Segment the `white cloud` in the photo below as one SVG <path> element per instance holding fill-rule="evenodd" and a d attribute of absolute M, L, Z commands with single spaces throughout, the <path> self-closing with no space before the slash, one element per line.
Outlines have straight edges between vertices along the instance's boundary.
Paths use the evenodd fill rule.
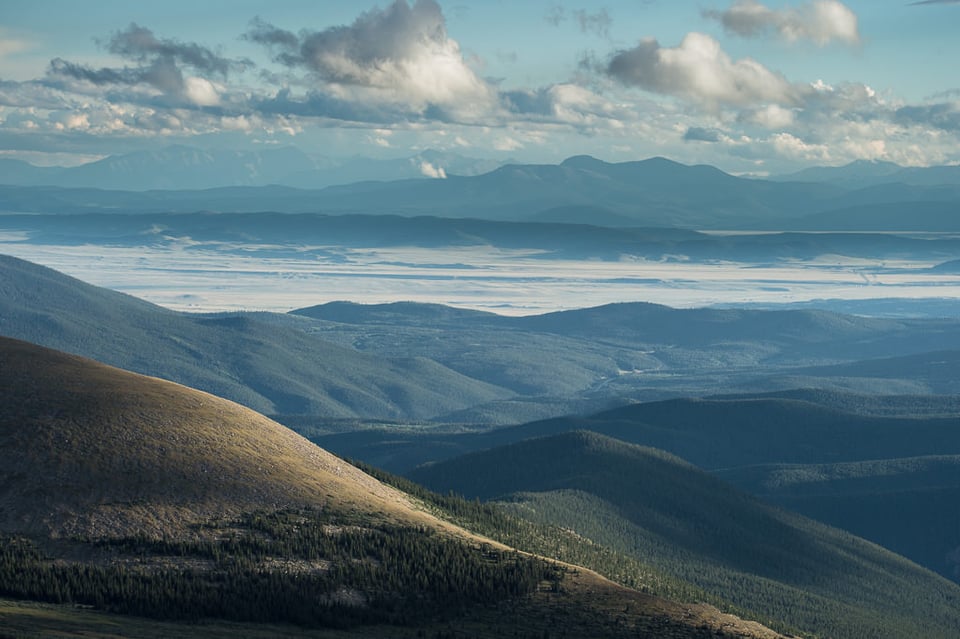
<path fill-rule="evenodd" d="M 859 44 L 861 40 L 856 13 L 838 0 L 817 0 L 805 3 L 796 8 L 771 9 L 756 0 L 738 0 L 726 11 L 708 10 L 703 12 L 704 16 L 719 21 L 727 32 L 746 37 L 753 37 L 772 33 L 781 39 L 790 42 L 809 40 L 821 47 L 835 41 L 853 45 Z"/>
<path fill-rule="evenodd" d="M 0 80 L 0 147 L 24 153 L 53 148 L 94 155 L 115 147 L 129 148 L 193 136 L 228 134 L 230 141 L 276 143 L 274 137 L 307 135 L 330 142 L 338 154 L 356 152 L 356 147 L 407 148 L 412 140 L 426 149 L 431 136 L 448 136 L 433 148 L 470 148 L 482 153 L 524 151 L 517 158 L 542 160 L 585 152 L 605 157 L 631 149 L 637 156 L 664 155 L 692 163 L 709 162 L 726 167 L 766 161 L 765 170 L 778 163 L 840 163 L 859 158 L 887 159 L 907 164 L 960 161 L 960 103 L 950 91 L 920 104 L 903 104 L 887 93 L 858 82 L 795 81 L 749 57 L 734 59 L 709 34 L 689 33 L 673 48 L 649 38 L 600 62 L 601 54 L 588 54 L 573 76 L 538 85 L 484 79 L 450 34 L 439 5 L 432 0 L 411 3 L 400 1 L 362 13 L 353 23 L 321 30 L 306 28 L 289 32 L 256 20 L 246 37 L 269 48 L 273 59 L 250 86 L 239 72 L 250 67 L 250 61 L 224 57 L 220 48 L 155 36 L 150 30 L 133 24 L 106 40 L 107 52 L 124 59 L 122 66 L 110 57 L 52 61 L 46 76 L 30 81 Z M 732 33 L 820 43 L 860 41 L 855 15 L 839 1 L 808 2 L 781 8 L 740 0 L 725 11 L 707 12 Z M 582 16 L 582 28 L 606 25 L 603 12 Z M 440 178 L 445 168 L 429 162 L 415 167 L 426 175 Z M 0 30 L 0 57 L 18 50 Z M 573 31 L 581 13 L 567 9 L 563 16 Z"/>
<path fill-rule="evenodd" d="M 185 97 L 193 104 L 199 106 L 215 106 L 220 104 L 220 95 L 212 82 L 203 78 L 197 77 L 188 77 L 184 79 L 184 87 L 183 92 Z"/>
<path fill-rule="evenodd" d="M 230 116 L 221 117 L 221 124 L 225 131 L 238 131 L 249 132 L 253 130 L 255 126 L 255 123 L 252 118 L 245 116 L 238 116 L 234 117 Z"/>
<path fill-rule="evenodd" d="M 357 111 L 369 111 L 372 105 L 384 105 L 396 113 L 406 113 L 410 116 L 424 116 L 429 110 L 435 119 L 470 121 L 483 117 L 496 106 L 496 92 L 468 66 L 457 42 L 447 35 L 444 17 L 440 8 L 433 0 L 420 0 L 409 6 L 404 0 L 398 0 L 385 9 L 375 9 L 362 14 L 352 25 L 329 28 L 323 31 L 293 33 L 258 20 L 245 37 L 272 48 L 275 61 L 288 67 L 306 70 L 315 78 L 317 91 L 325 93 L 346 108 L 353 104 L 364 107 Z M 329 100 L 315 100 L 316 106 L 329 105 Z"/>
<path fill-rule="evenodd" d="M 805 161 L 813 161 L 819 163 L 829 163 L 832 159 L 829 147 L 821 144 L 812 144 L 805 141 L 800 138 L 789 133 L 784 132 L 775 134 L 771 138 L 772 144 L 779 154 L 794 159 L 799 159 Z"/>
<path fill-rule="evenodd" d="M 796 113 L 794 109 L 785 108 L 775 104 L 770 104 L 757 109 L 745 111 L 741 114 L 740 119 L 744 121 L 752 123 L 767 129 L 781 129 L 792 126 L 796 120 Z"/>
<path fill-rule="evenodd" d="M 85 130 L 90 128 L 89 116 L 84 113 L 75 113 L 66 113 L 53 125 L 59 130 Z"/>
<path fill-rule="evenodd" d="M 421 161 L 419 168 L 421 174 L 428 178 L 443 179 L 447 177 L 445 170 L 440 166 L 436 166 L 426 161 Z"/>
<path fill-rule="evenodd" d="M 220 105 L 221 97 L 216 87 L 206 76 L 211 75 L 226 79 L 230 73 L 244 70 L 252 65 L 251 61 L 226 58 L 199 44 L 158 37 L 149 29 L 133 23 L 124 30 L 114 33 L 107 44 L 108 52 L 134 62 L 134 66 L 95 68 L 60 58 L 51 60 L 48 72 L 48 81 L 67 90 L 91 94 L 102 94 L 105 89 L 120 90 L 124 101 L 156 103 L 158 98 L 174 106 L 189 105 L 203 107 Z M 195 71 L 196 75 L 185 75 L 187 69 Z M 119 101 L 116 96 L 111 101 Z"/>
<path fill-rule="evenodd" d="M 682 97 L 703 103 L 747 106 L 759 103 L 773 103 L 783 105 L 796 105 L 800 97 L 796 88 L 788 82 L 784 76 L 768 69 L 758 62 L 749 58 L 734 61 L 722 50 L 718 41 L 706 34 L 693 32 L 687 34 L 677 48 L 664 48 L 654 39 L 644 39 L 634 48 L 616 53 L 611 59 L 606 69 L 607 73 L 626 85 L 636 86 L 649 91 Z"/>

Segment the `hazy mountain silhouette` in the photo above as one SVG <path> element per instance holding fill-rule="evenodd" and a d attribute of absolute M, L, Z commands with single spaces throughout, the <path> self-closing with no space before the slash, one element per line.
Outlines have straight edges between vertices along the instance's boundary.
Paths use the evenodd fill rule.
<path fill-rule="evenodd" d="M 825 181 L 777 181 L 735 177 L 708 165 L 688 166 L 662 158 L 610 164 L 587 156 L 574 156 L 558 165 L 509 164 L 493 168 L 490 162 L 431 152 L 401 160 L 350 162 L 327 168 L 293 148 L 251 152 L 203 151 L 187 147 L 172 147 L 165 150 L 112 157 L 81 166 L 54 170 L 9 163 L 7 185 L 0 189 L 0 211 L 74 213 L 122 208 L 126 212 L 192 211 L 249 212 L 256 211 L 390 214 L 517 221 L 545 219 L 564 223 L 716 229 L 770 229 L 857 230 L 860 222 L 865 230 L 915 230 L 901 226 L 909 221 L 923 229 L 953 224 L 953 220 L 935 208 L 914 221 L 885 214 L 880 221 L 864 219 L 863 207 L 896 207 L 903 212 L 912 208 L 956 205 L 960 200 L 960 183 L 952 166 L 894 173 L 889 181 L 842 187 Z M 903 172 L 914 177 L 907 183 L 894 179 Z M 820 214 L 838 211 L 833 217 Z"/>
<path fill-rule="evenodd" d="M 71 167 L 38 167 L 25 162 L 7 159 L 0 161 L 3 185 L 46 186 L 126 190 L 132 191 L 208 189 L 221 187 L 278 185 L 308 189 L 366 181 L 385 181 L 453 175 L 474 175 L 492 170 L 502 164 L 496 161 L 469 158 L 453 153 L 427 150 L 410 157 L 386 160 L 363 158 L 343 160 L 311 156 L 292 146 L 250 151 L 204 149 L 183 145 L 175 145 L 154 151 L 139 151 L 106 157 L 99 160 Z"/>

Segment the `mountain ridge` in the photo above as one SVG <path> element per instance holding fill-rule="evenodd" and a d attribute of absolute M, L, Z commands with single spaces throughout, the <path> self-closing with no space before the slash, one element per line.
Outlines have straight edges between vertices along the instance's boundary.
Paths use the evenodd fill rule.
<path fill-rule="evenodd" d="M 267 324 L 248 317 L 214 319 L 177 313 L 124 294 L 90 285 L 46 267 L 0 255 L 0 334 L 82 354 L 125 369 L 170 379 L 235 400 L 262 412 L 322 413 L 332 416 L 426 417 L 512 394 L 508 391 L 467 377 L 422 358 L 384 359 L 326 341 L 290 327 Z M 437 379 L 443 379 L 446 389 L 437 389 Z"/>
<path fill-rule="evenodd" d="M 108 156 L 95 161 L 69 167 L 40 167 L 20 160 L 4 159 L 0 166 L 4 169 L 2 183 L 29 186 L 88 187 L 137 191 L 165 189 L 208 189 L 221 187 L 277 185 L 300 188 L 317 188 L 366 181 L 385 181 L 409 178 L 425 179 L 450 174 L 477 174 L 495 168 L 500 162 L 467 157 L 454 153 L 427 149 L 409 157 L 389 160 L 366 158 L 337 159 L 311 156 L 294 146 L 255 150 L 208 149 L 180 144 L 150 151 L 140 151 Z"/>
<path fill-rule="evenodd" d="M 960 627 L 960 618 L 952 608 L 960 593 L 960 587 L 881 548 L 845 533 L 764 504 L 671 454 L 585 431 L 573 431 L 478 452 L 414 470 L 407 476 L 437 491 L 453 490 L 468 498 L 493 499 L 536 521 L 566 527 L 591 540 L 651 563 L 759 615 L 777 616 L 770 603 L 778 600 L 785 607 L 778 617 L 806 632 L 835 636 L 858 636 L 859 632 L 898 638 L 926 633 L 948 637 Z M 907 599 L 932 607 L 907 621 Z M 905 594 L 922 582 L 924 594 Z M 933 616 L 941 621 L 919 630 Z M 900 584 L 884 594 L 887 583 Z"/>

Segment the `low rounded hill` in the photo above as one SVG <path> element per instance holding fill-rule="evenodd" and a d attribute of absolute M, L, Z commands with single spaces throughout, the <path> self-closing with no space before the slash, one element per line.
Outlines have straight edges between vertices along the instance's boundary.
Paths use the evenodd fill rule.
<path fill-rule="evenodd" d="M 116 536 L 134 533 L 176 535 L 190 523 L 249 511 L 302 506 L 379 512 L 402 521 L 422 522 L 427 514 L 413 510 L 403 494 L 385 486 L 279 424 L 234 403 L 177 384 L 120 370 L 82 358 L 7 338 L 0 338 L 0 390 L 6 409 L 0 413 L 0 527 L 5 531 L 59 535 L 83 534 Z"/>
<path fill-rule="evenodd" d="M 165 636 L 158 622 L 178 636 L 212 636 L 230 624 L 243 636 L 268 634 L 274 623 L 299 624 L 296 630 L 339 628 L 337 636 L 449 636 L 440 632 L 458 627 L 457 636 L 498 637 L 502 628 L 520 628 L 524 637 L 552 636 L 555 622 L 562 618 L 568 637 L 674 636 L 779 638 L 778 633 L 706 606 L 678 603 L 620 587 L 589 571 L 518 553 L 425 512 L 426 505 L 351 466 L 277 423 L 229 401 L 170 382 L 147 377 L 21 341 L 0 337 L 0 542 L 0 596 L 31 600 L 38 615 L 23 614 L 0 598 L 0 627 L 15 627 L 19 636 L 52 636 L 67 624 L 80 636 L 103 636 L 93 629 L 102 620 L 136 626 L 129 636 Z M 208 625 L 179 624 L 203 618 Z"/>

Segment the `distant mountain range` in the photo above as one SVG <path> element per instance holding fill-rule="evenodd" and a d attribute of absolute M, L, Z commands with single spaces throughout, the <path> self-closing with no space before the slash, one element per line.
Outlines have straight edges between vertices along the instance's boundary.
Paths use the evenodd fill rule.
<path fill-rule="evenodd" d="M 465 157 L 454 153 L 426 150 L 410 157 L 386 160 L 366 158 L 336 159 L 311 156 L 292 146 L 250 151 L 208 150 L 179 145 L 155 151 L 142 151 L 106 157 L 100 160 L 72 167 L 40 167 L 14 159 L 0 159 L 0 183 L 12 185 L 142 191 L 159 189 L 174 190 L 210 189 L 219 187 L 276 185 L 309 189 L 367 181 L 387 181 L 418 178 L 440 178 L 449 175 L 475 175 L 496 169 L 503 162 Z"/>
<path fill-rule="evenodd" d="M 209 315 L 174 312 L 127 295 L 89 285 L 54 270 L 11 257 L 0 256 L 0 334 L 87 356 L 137 372 L 166 378 L 214 393 L 269 414 L 323 416 L 327 419 L 432 420 L 466 423 L 514 423 L 571 412 L 590 412 L 628 401 L 742 390 L 765 391 L 804 386 L 865 389 L 890 393 L 960 392 L 960 362 L 942 346 L 960 341 L 960 321 L 944 319 L 875 319 L 811 310 L 787 311 L 684 309 L 641 303 L 619 304 L 526 317 L 512 317 L 436 305 L 412 304 L 362 305 L 339 302 L 304 308 L 287 314 L 247 313 Z"/>
<path fill-rule="evenodd" d="M 702 229 L 928 231 L 960 231 L 960 176 L 954 166 L 900 170 L 863 184 L 821 179 L 802 181 L 759 180 L 736 177 L 709 166 L 687 166 L 662 158 L 610 164 L 588 156 L 574 156 L 557 165 L 509 164 L 495 167 L 489 162 L 428 153 L 383 164 L 364 161 L 327 169 L 328 178 L 315 177 L 323 171 L 303 166 L 313 161 L 294 149 L 280 149 L 259 154 L 227 153 L 219 160 L 217 154 L 176 147 L 160 153 L 123 156 L 68 169 L 37 169 L 8 159 L 0 194 L 0 211 L 56 213 L 101 212 L 248 212 L 393 214 L 516 221 L 539 221 L 616 226 L 678 227 Z M 442 165 L 444 179 L 422 179 L 426 173 L 440 178 Z M 234 176 L 218 180 L 209 176 L 223 173 Z"/>
<path fill-rule="evenodd" d="M 848 188 L 861 188 L 883 184 L 898 183 L 917 186 L 931 186 L 960 183 L 960 165 L 921 167 L 904 167 L 892 162 L 863 160 L 857 160 L 846 165 L 833 167 L 811 167 L 798 172 L 770 177 L 771 180 L 782 181 L 815 182 L 829 183 Z"/>

